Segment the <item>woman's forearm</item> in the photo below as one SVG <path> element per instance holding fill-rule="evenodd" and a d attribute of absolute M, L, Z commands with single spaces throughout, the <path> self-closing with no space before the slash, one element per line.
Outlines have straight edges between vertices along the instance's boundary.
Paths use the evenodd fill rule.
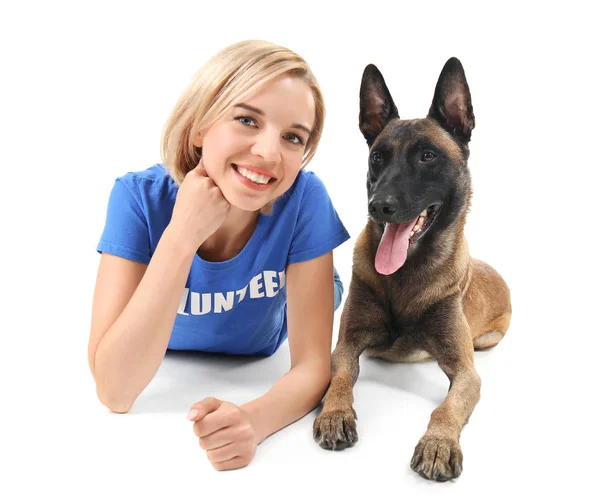
<path fill-rule="evenodd" d="M 260 443 L 270 435 L 301 418 L 316 407 L 322 399 L 330 380 L 330 367 L 329 363 L 310 364 L 306 363 L 295 366 L 274 385 L 269 392 L 255 400 L 240 406 L 249 413 Z"/>
<path fill-rule="evenodd" d="M 155 375 L 165 355 L 181 297 L 194 255 L 193 251 L 183 246 L 172 228 L 167 227 L 137 288 L 124 310 L 102 338 L 95 353 L 94 374 L 98 396 L 105 405 L 115 412 L 127 412 L 135 400 Z"/>

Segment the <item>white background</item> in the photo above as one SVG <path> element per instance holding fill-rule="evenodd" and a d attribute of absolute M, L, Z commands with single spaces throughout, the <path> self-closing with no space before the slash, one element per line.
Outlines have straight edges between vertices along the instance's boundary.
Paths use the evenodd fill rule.
<path fill-rule="evenodd" d="M 56 495 L 63 499 L 361 499 L 368 495 L 376 499 L 496 499 L 553 493 L 589 500 L 598 464 L 597 372 L 598 326 L 597 202 L 598 182 L 598 35 L 590 5 L 578 2 L 510 3 L 413 2 L 314 3 L 300 0 L 272 2 L 72 2 L 3 2 L 0 11 L 0 116 L 2 245 L 1 254 L 2 415 L 0 454 L 4 457 L 0 498 L 13 500 Z M 366 222 L 366 144 L 358 129 L 358 94 L 363 68 L 370 62 L 380 67 L 403 118 L 424 117 L 441 69 L 451 55 L 462 61 L 472 93 L 476 124 L 470 147 L 474 196 L 466 230 L 472 254 L 489 262 L 504 276 L 512 291 L 514 319 L 501 345 L 474 358 L 483 383 L 481 400 L 463 432 L 464 474 L 454 483 L 438 484 L 423 480 L 408 468 L 413 449 L 426 428 L 430 413 L 445 397 L 448 381 L 434 362 L 401 366 L 363 359 L 355 394 L 360 440 L 354 448 L 339 453 L 322 450 L 311 439 L 314 412 L 263 442 L 249 468 L 223 474 L 213 471 L 184 416 L 192 403 L 210 395 L 240 404 L 262 394 L 289 368 L 287 342 L 271 359 L 253 360 L 197 355 L 168 355 L 155 379 L 127 415 L 113 415 L 97 401 L 86 355 L 94 280 L 99 259 L 95 247 L 103 227 L 107 200 L 115 178 L 129 171 L 142 170 L 159 161 L 159 135 L 172 106 L 195 71 L 214 53 L 230 43 L 249 38 L 265 39 L 289 47 L 308 59 L 322 87 L 329 112 L 321 145 L 310 167 L 323 179 L 352 239 L 335 251 L 336 266 L 348 287 L 353 242 Z"/>

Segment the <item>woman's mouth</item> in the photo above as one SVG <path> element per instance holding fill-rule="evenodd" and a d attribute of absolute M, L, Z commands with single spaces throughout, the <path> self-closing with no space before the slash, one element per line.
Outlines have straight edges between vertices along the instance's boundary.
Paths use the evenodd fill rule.
<path fill-rule="evenodd" d="M 236 164 L 231 164 L 234 170 L 237 174 L 237 177 L 244 185 L 257 190 L 264 190 L 268 188 L 270 184 L 276 181 L 276 178 Z"/>

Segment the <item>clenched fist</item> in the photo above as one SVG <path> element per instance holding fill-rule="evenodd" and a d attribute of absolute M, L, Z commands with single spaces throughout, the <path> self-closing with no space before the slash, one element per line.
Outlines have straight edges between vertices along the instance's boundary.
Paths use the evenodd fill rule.
<path fill-rule="evenodd" d="M 194 433 L 199 439 L 200 447 L 205 450 L 208 458 L 216 470 L 220 471 L 240 468 L 248 465 L 255 455 L 258 443 L 257 434 L 248 414 L 245 410 L 231 403 L 222 401 L 215 398 L 209 397 L 193 405 L 187 416 L 188 419 L 194 422 L 193 429 Z"/>
<path fill-rule="evenodd" d="M 188 173 L 179 187 L 171 221 L 168 226 L 174 228 L 181 241 L 186 243 L 193 252 L 210 236 L 218 230 L 226 219 L 231 207 L 229 203 L 224 197 L 220 189 L 207 174 L 201 159 L 199 165 Z"/>

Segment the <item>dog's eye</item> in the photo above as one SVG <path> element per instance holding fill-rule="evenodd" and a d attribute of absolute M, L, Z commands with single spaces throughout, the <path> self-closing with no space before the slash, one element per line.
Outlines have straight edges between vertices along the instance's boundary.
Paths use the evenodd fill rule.
<path fill-rule="evenodd" d="M 425 162 L 429 162 L 435 159 L 436 157 L 436 156 L 433 152 L 429 151 L 425 151 L 422 156 L 421 161 Z"/>
<path fill-rule="evenodd" d="M 372 162 L 376 164 L 380 164 L 383 160 L 382 155 L 377 151 L 375 151 L 371 153 L 371 158 Z"/>

